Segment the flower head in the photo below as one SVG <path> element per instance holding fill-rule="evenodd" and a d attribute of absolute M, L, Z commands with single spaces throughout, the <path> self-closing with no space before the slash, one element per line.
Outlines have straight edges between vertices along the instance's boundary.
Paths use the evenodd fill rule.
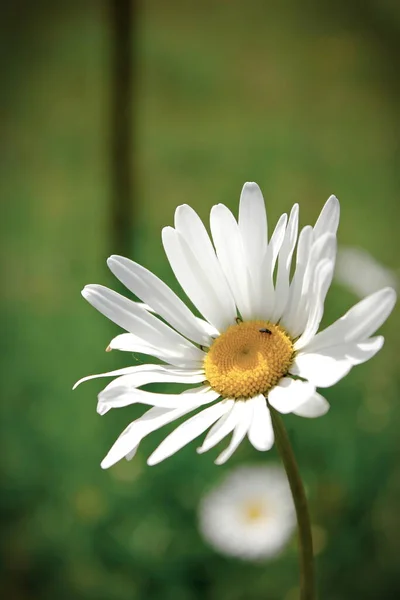
<path fill-rule="evenodd" d="M 217 550 L 223 554 L 239 557 L 244 560 L 258 560 L 274 556 L 279 553 L 292 535 L 296 522 L 295 512 L 290 490 L 284 470 L 276 466 L 241 466 L 228 474 L 222 483 L 205 495 L 199 504 L 199 528 L 206 541 Z"/>
<path fill-rule="evenodd" d="M 98 396 L 98 412 L 104 415 L 109 409 L 140 403 L 152 407 L 124 430 L 101 464 L 105 469 L 122 458 L 132 458 L 143 438 L 153 431 L 196 410 L 202 409 L 182 423 L 161 443 L 147 461 L 151 465 L 160 462 L 209 429 L 198 452 L 206 452 L 232 433 L 230 443 L 215 461 L 220 465 L 228 459 L 246 436 L 257 450 L 269 450 L 274 442 L 270 406 L 282 413 L 293 413 L 305 417 L 317 417 L 326 413 L 330 405 L 315 389 L 332 386 L 355 366 L 371 358 L 383 345 L 383 336 L 371 337 L 393 310 L 396 296 L 393 289 L 385 288 L 360 301 L 335 323 L 318 333 L 326 295 L 332 279 L 336 254 L 336 232 L 339 220 L 339 202 L 333 195 L 328 199 L 314 227 L 306 226 L 298 233 L 298 204 L 294 205 L 289 216 L 282 215 L 269 239 L 264 199 L 256 183 L 246 183 L 241 192 L 238 222 L 226 206 L 219 204 L 211 209 L 210 222 L 212 241 L 197 213 L 187 205 L 177 207 L 174 227 L 165 227 L 162 234 L 163 245 L 174 274 L 189 299 L 203 317 L 197 317 L 169 287 L 148 270 L 127 258 L 113 256 L 108 259 L 108 266 L 117 278 L 145 304 L 133 301 L 101 285 L 87 285 L 81 293 L 92 305 L 126 331 L 112 340 L 108 348 L 141 353 L 160 359 L 160 364 L 143 364 L 84 378 L 75 385 L 94 377 L 117 376 Z M 142 386 L 157 382 L 189 384 L 182 394 L 162 394 L 141 390 Z M 292 276 L 292 262 L 297 243 L 295 266 Z"/>

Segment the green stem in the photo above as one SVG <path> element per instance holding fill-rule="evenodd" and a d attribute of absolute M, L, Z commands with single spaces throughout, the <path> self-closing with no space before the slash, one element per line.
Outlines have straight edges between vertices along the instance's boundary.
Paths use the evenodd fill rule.
<path fill-rule="evenodd" d="M 313 548 L 310 519 L 309 514 L 306 496 L 294 454 L 283 422 L 279 414 L 270 406 L 273 427 L 275 435 L 275 441 L 287 475 L 293 498 L 297 517 L 299 546 L 300 556 L 299 555 L 300 569 L 300 600 L 316 600 L 316 595 L 314 569 Z"/>

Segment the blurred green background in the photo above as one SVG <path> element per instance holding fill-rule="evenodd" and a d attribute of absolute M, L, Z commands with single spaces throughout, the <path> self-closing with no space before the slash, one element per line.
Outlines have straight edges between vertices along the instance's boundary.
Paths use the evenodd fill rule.
<path fill-rule="evenodd" d="M 271 222 L 300 201 L 302 225 L 314 222 L 325 199 L 334 192 L 343 205 L 338 243 L 362 246 L 389 267 L 398 268 L 400 90 L 399 86 L 400 4 L 391 0 L 279 2 L 222 0 L 200 2 L 152 0 L 133 7 L 132 198 L 126 212 L 133 215 L 133 227 L 119 232 L 111 227 L 113 210 L 111 140 L 112 41 L 109 4 L 101 1 L 27 2 L 17 1 L 2 4 L 1 35 L 1 260 L 4 271 L 1 298 L 2 354 L 1 445 L 1 586 L 3 597 L 13 599 L 154 600 L 296 600 L 298 596 L 296 541 L 276 560 L 254 566 L 218 555 L 204 544 L 196 527 L 198 498 L 237 463 L 277 461 L 276 451 L 258 453 L 245 442 L 224 468 L 213 465 L 217 451 L 198 457 L 194 443 L 157 467 L 146 467 L 146 457 L 172 426 L 149 437 L 135 459 L 103 472 L 98 465 L 119 433 L 141 410 L 132 406 L 100 417 L 94 410 L 102 381 L 89 382 L 73 393 L 70 388 L 80 376 L 129 365 L 130 355 L 103 351 L 119 330 L 82 300 L 79 291 L 86 283 L 102 283 L 123 291 L 106 270 L 105 258 L 129 237 L 129 256 L 157 273 L 180 294 L 161 247 L 160 229 L 172 223 L 175 206 L 189 202 L 206 221 L 212 205 L 221 201 L 236 211 L 243 181 L 256 180 L 264 191 Z M 396 311 L 382 330 L 387 339 L 383 352 L 325 393 L 333 408 L 322 420 L 285 418 L 310 496 L 321 600 L 388 599 L 400 597 L 399 352 L 399 315 Z M 328 296 L 325 323 L 339 317 L 357 298 L 335 285 Z"/>

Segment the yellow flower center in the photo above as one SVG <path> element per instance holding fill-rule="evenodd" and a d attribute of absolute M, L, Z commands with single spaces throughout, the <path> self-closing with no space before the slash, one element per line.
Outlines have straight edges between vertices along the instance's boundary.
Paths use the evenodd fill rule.
<path fill-rule="evenodd" d="M 253 500 L 251 501 L 247 501 L 243 506 L 243 516 L 245 521 L 249 523 L 253 523 L 262 519 L 266 517 L 267 513 L 265 505 L 261 501 L 257 500 Z"/>
<path fill-rule="evenodd" d="M 231 326 L 212 343 L 204 362 L 206 378 L 212 388 L 225 398 L 244 399 L 253 397 L 259 394 L 266 394 L 287 372 L 291 364 L 294 352 L 292 341 L 283 328 L 267 321 L 258 320 L 239 323 Z"/>

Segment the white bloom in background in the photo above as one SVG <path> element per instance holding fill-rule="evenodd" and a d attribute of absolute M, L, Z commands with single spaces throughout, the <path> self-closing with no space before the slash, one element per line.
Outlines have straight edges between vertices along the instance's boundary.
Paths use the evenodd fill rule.
<path fill-rule="evenodd" d="M 256 183 L 246 183 L 242 190 L 238 223 L 228 208 L 221 204 L 213 207 L 210 216 L 211 239 L 198 215 L 188 205 L 178 206 L 175 215 L 175 227 L 163 228 L 162 240 L 172 270 L 185 293 L 203 317 L 199 319 L 166 284 L 148 270 L 127 258 L 113 256 L 108 259 L 108 266 L 117 278 L 145 304 L 132 301 L 103 286 L 88 284 L 81 293 L 94 307 L 126 331 L 111 341 L 110 348 L 146 354 L 158 358 L 163 363 L 132 366 L 108 373 L 86 377 L 77 383 L 94 377 L 117 376 L 98 396 L 98 412 L 104 415 L 109 409 L 140 403 L 152 407 L 124 430 L 101 464 L 105 469 L 123 458 L 132 458 L 143 438 L 155 430 L 198 409 L 202 410 L 181 424 L 161 443 L 147 461 L 151 466 L 168 457 L 209 429 L 199 452 L 206 452 L 231 433 L 230 443 L 215 461 L 220 465 L 228 459 L 246 436 L 256 449 L 265 451 L 272 447 L 274 438 L 269 406 L 284 414 L 293 413 L 305 417 L 317 417 L 326 413 L 330 405 L 315 389 L 332 386 L 349 372 L 353 366 L 369 359 L 383 346 L 383 336 L 371 337 L 387 318 L 393 308 L 396 296 L 393 289 L 385 288 L 358 303 L 341 318 L 317 334 L 324 308 L 324 300 L 332 279 L 336 254 L 336 232 L 339 220 L 339 202 L 333 195 L 328 199 L 314 227 L 306 226 L 298 233 L 298 204 L 294 205 L 289 216 L 282 215 L 269 239 L 264 199 Z M 189 384 L 189 388 L 181 394 L 152 393 L 139 387 L 156 382 Z M 295 272 L 291 278 L 291 263 L 297 242 Z"/>
<path fill-rule="evenodd" d="M 296 515 L 286 475 L 282 468 L 275 466 L 240 466 L 227 475 L 223 482 L 204 497 L 199 505 L 199 528 L 205 540 L 219 552 L 246 560 L 259 560 L 274 556 L 279 553 L 291 537 L 296 524 Z"/>
<path fill-rule="evenodd" d="M 388 286 L 392 287 L 396 289 L 398 286 L 398 278 L 395 273 L 388 268 L 379 263 L 373 256 L 366 251 L 359 248 L 345 247 L 340 247 L 338 251 L 335 274 L 335 278 L 337 282 L 347 287 L 359 297 L 363 297 L 376 291 L 383 287 Z"/>

